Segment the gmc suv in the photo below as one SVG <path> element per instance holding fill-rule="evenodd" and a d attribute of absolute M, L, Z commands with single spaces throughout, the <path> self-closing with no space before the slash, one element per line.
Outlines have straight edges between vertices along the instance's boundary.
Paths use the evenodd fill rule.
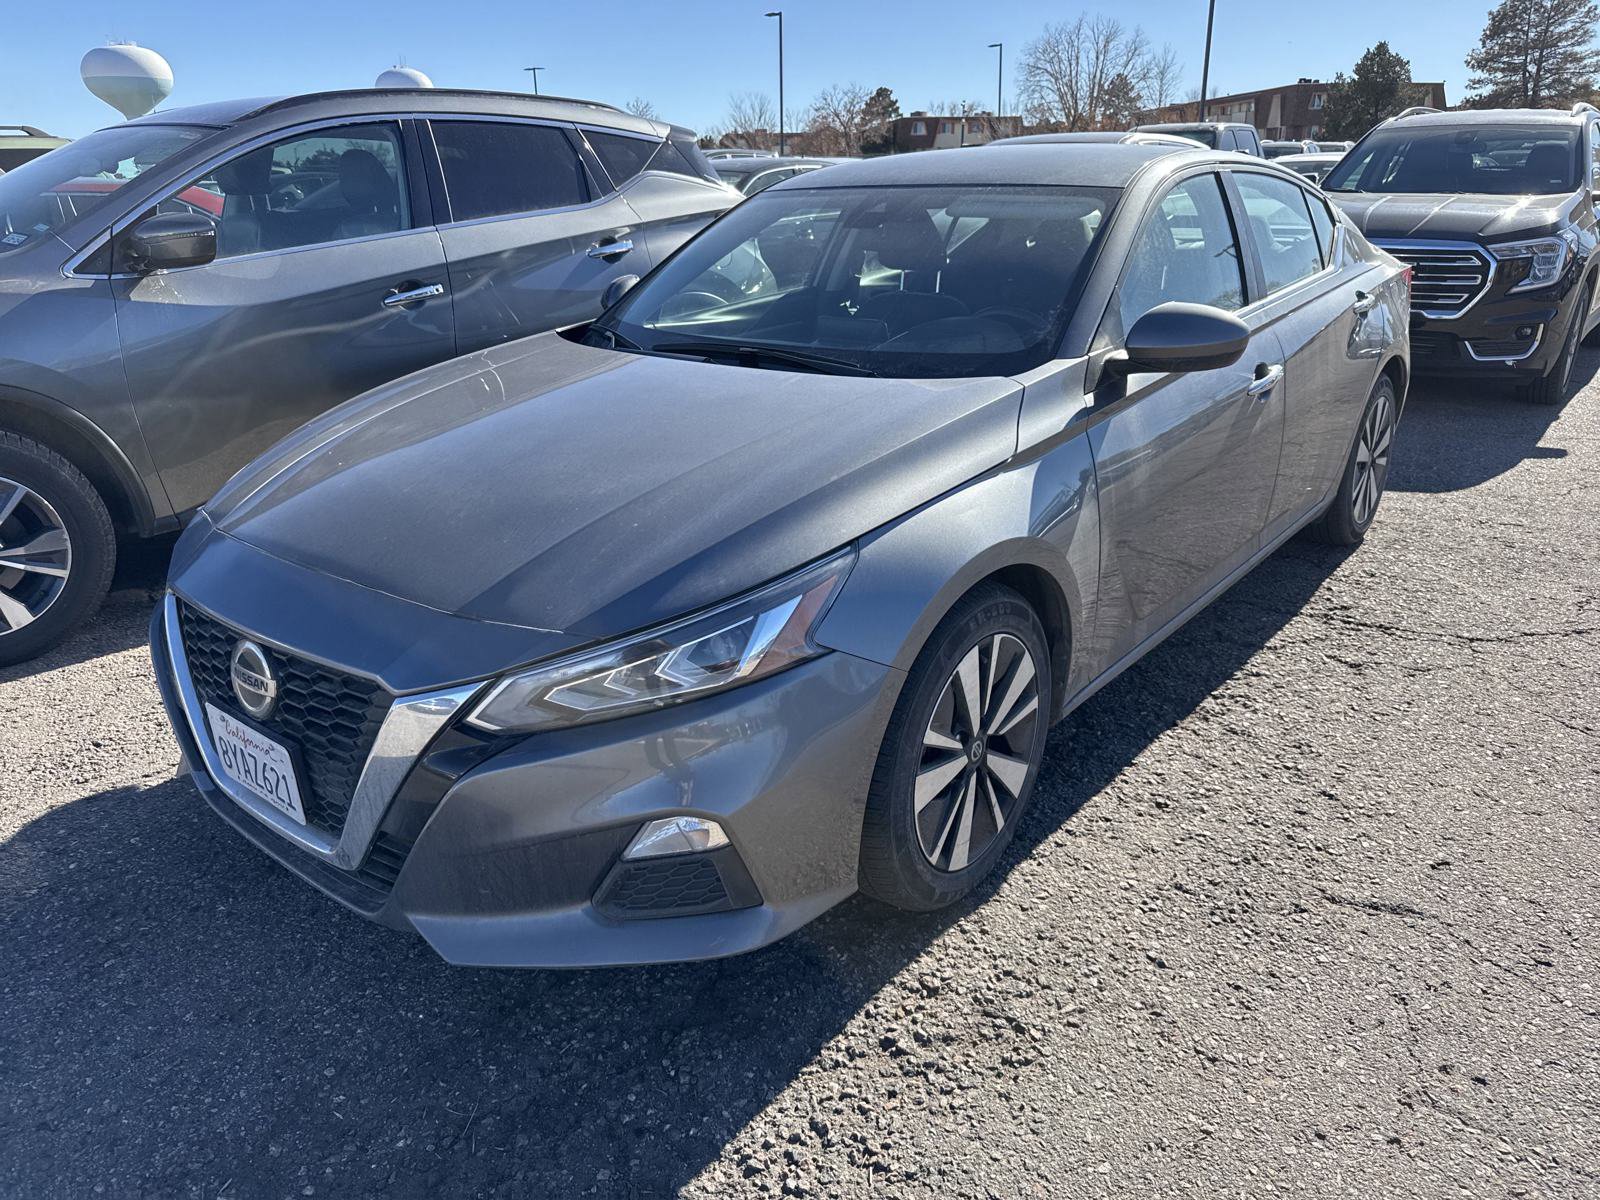
<path fill-rule="evenodd" d="M 1372 129 L 1325 178 L 1323 188 L 1370 240 L 1413 267 L 1411 344 L 1417 373 L 1487 376 L 1514 381 L 1525 398 L 1539 404 L 1558 404 L 1565 398 L 1578 345 L 1600 320 L 1596 305 L 1596 204 L 1600 194 L 1600 110 L 1580 103 L 1569 110 L 1488 110 L 1444 112 L 1412 108 Z"/>

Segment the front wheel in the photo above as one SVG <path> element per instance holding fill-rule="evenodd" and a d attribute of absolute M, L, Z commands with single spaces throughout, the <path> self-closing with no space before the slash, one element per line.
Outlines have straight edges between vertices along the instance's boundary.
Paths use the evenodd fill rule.
<path fill-rule="evenodd" d="M 1398 415 L 1394 382 L 1386 375 L 1380 377 L 1370 396 L 1337 493 L 1321 517 L 1308 528 L 1308 533 L 1317 540 L 1334 545 L 1357 545 L 1362 541 L 1375 516 L 1385 488 Z"/>
<path fill-rule="evenodd" d="M 1566 399 L 1574 365 L 1592 299 L 1587 291 L 1579 300 L 1559 357 L 1548 372 L 1524 386 L 1522 390 L 1523 398 L 1533 404 L 1544 406 L 1559 405 Z"/>
<path fill-rule="evenodd" d="M 995 865 L 1013 836 L 1031 796 L 1048 733 L 1051 690 L 1049 647 L 1038 617 L 1024 599 L 1010 588 L 988 583 L 968 594 L 938 626 L 911 670 L 888 727 L 870 789 L 864 822 L 859 877 L 863 892 L 904 910 L 930 910 L 946 906 L 969 892 Z"/>

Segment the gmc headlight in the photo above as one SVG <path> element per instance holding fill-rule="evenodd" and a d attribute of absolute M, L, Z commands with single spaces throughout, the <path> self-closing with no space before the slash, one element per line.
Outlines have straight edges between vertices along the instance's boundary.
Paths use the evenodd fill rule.
<path fill-rule="evenodd" d="M 470 725 L 493 732 L 527 732 L 586 723 L 654 709 L 763 678 L 825 651 L 813 643 L 810 634 L 855 562 L 852 549 L 713 610 L 613 643 L 504 677 L 466 719 Z"/>
<path fill-rule="evenodd" d="M 1484 248 L 1496 259 L 1502 262 L 1528 260 L 1529 266 L 1525 277 L 1508 290 L 1513 293 L 1545 287 L 1555 283 L 1560 279 L 1570 258 L 1577 248 L 1578 238 L 1574 231 L 1563 229 L 1555 236 L 1524 241 L 1488 245 Z"/>

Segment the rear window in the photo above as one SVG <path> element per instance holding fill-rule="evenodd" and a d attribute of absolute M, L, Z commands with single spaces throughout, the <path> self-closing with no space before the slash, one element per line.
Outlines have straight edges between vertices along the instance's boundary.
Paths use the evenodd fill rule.
<path fill-rule="evenodd" d="M 532 124 L 480 121 L 435 121 L 432 127 L 444 174 L 452 220 L 461 221 L 574 206 L 591 199 L 586 169 L 567 135 L 560 128 Z"/>
<path fill-rule="evenodd" d="M 1523 127 L 1499 126 L 1449 126 L 1407 127 L 1403 120 L 1369 136 L 1328 174 L 1323 189 L 1334 192 L 1536 195 L 1560 194 L 1577 187 L 1577 129 L 1552 125 Z"/>
<path fill-rule="evenodd" d="M 619 187 L 644 170 L 660 143 L 652 139 L 586 130 L 585 135 L 599 160 L 609 175 L 613 186 Z"/>
<path fill-rule="evenodd" d="M 717 180 L 716 173 L 692 140 L 674 135 L 661 145 L 649 165 L 649 169 L 675 173 L 699 179 Z"/>

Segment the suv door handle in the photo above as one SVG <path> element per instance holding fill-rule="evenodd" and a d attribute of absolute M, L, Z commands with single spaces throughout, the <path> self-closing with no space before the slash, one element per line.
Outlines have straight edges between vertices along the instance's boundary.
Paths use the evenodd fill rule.
<path fill-rule="evenodd" d="M 1257 364 L 1255 376 L 1246 389 L 1248 394 L 1255 397 L 1263 397 L 1270 393 L 1280 381 L 1284 372 L 1283 364 Z"/>
<path fill-rule="evenodd" d="M 1377 296 L 1358 290 L 1351 310 L 1358 315 L 1363 315 L 1370 312 L 1377 305 Z"/>
<path fill-rule="evenodd" d="M 586 252 L 589 257 L 608 260 L 619 258 L 633 249 L 633 242 L 629 239 L 611 239 L 595 243 L 590 246 Z"/>
<path fill-rule="evenodd" d="M 402 307 L 445 295 L 445 289 L 442 284 L 434 283 L 407 287 L 403 285 L 390 291 L 381 302 L 384 307 Z"/>

